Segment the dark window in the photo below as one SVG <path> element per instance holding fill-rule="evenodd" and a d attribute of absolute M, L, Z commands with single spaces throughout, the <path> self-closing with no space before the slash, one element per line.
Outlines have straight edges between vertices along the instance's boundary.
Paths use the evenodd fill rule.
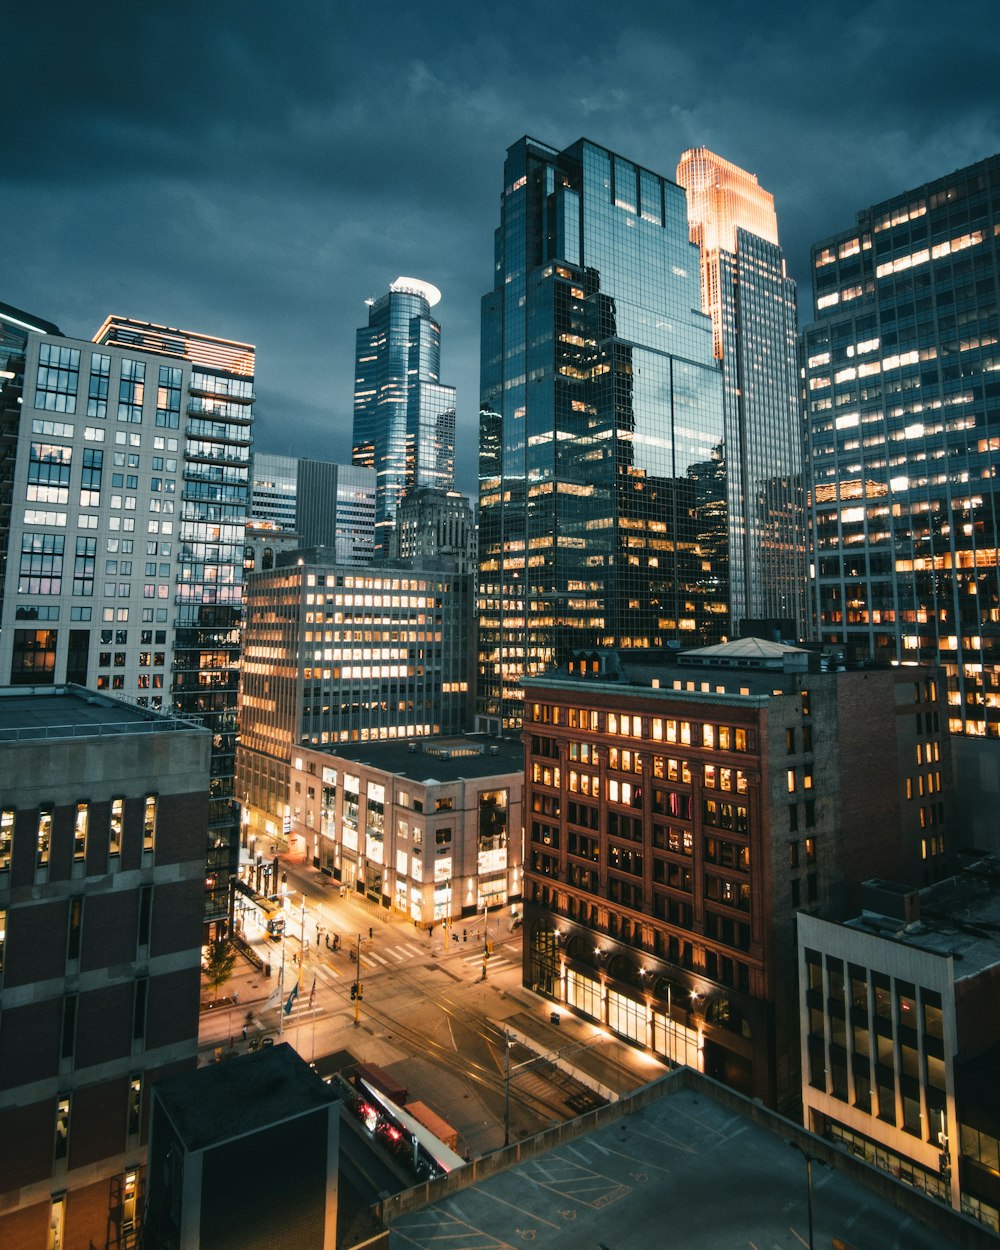
<path fill-rule="evenodd" d="M 87 685 L 90 631 L 81 629 L 70 629 L 69 646 L 67 654 L 67 664 L 66 681 L 83 686 Z"/>
<path fill-rule="evenodd" d="M 140 1040 L 145 1037 L 147 1000 L 148 994 L 148 977 L 138 977 L 134 984 L 133 1019 L 133 1026 L 132 1035 L 134 1040 Z"/>
<path fill-rule="evenodd" d="M 62 1035 L 61 1042 L 61 1058 L 67 1059 L 72 1057 L 75 1049 L 75 1039 L 76 1019 L 78 996 L 74 994 L 64 995 L 63 1004 Z"/>
<path fill-rule="evenodd" d="M 79 959 L 81 947 L 83 906 L 84 902 L 83 896 L 76 896 L 69 899 L 67 935 L 67 960 L 73 961 Z"/>
<path fill-rule="evenodd" d="M 150 940 L 151 912 L 153 885 L 143 885 L 140 890 L 138 928 L 137 942 L 140 947 L 147 946 Z"/>

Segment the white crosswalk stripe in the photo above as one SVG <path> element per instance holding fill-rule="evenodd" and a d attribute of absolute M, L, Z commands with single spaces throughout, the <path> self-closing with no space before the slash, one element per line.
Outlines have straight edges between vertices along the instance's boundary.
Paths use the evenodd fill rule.
<path fill-rule="evenodd" d="M 495 953 L 489 956 L 487 963 L 488 968 L 512 967 L 517 965 L 517 961 L 509 958 L 504 955 Z M 481 967 L 483 960 L 483 954 L 481 950 L 477 953 L 462 956 L 463 962 L 471 966 Z"/>

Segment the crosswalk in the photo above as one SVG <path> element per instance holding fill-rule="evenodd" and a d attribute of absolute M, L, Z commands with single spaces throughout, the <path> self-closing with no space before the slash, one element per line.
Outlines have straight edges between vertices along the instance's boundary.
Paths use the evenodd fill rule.
<path fill-rule="evenodd" d="M 286 1015 L 286 1021 L 305 1018 L 322 1012 L 326 1004 L 321 1004 L 320 996 L 327 998 L 326 992 L 334 990 L 343 993 L 357 976 L 355 963 L 338 961 L 334 964 L 322 959 L 307 958 L 302 970 L 299 994 L 292 1000 L 291 1009 Z M 361 953 L 362 975 L 398 968 L 408 964 L 438 960 L 443 952 L 409 941 L 403 941 L 376 950 L 363 944 Z M 482 972 L 483 956 L 481 945 L 475 942 L 460 950 L 461 962 L 469 975 L 479 976 Z M 487 974 L 521 967 L 517 951 L 508 955 L 502 947 L 489 956 Z M 286 988 L 284 996 L 286 1003 L 298 971 L 286 969 Z"/>

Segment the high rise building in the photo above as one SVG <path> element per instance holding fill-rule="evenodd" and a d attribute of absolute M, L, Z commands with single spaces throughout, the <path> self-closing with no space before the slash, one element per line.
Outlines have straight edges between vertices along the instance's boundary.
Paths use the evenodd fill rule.
<path fill-rule="evenodd" d="M 376 471 L 376 551 L 381 559 L 386 557 L 397 508 L 404 491 L 415 486 L 451 490 L 454 477 L 455 389 L 440 382 L 440 324 L 431 317 L 431 310 L 440 300 L 440 291 L 429 283 L 400 276 L 379 299 L 369 301 L 369 324 L 357 330 L 353 441 L 353 463 Z"/>
<path fill-rule="evenodd" d="M 271 454 L 253 455 L 251 466 L 251 502 L 250 523 L 258 534 L 265 531 L 295 534 L 302 547 L 326 546 L 336 549 L 338 562 L 367 565 L 373 557 L 375 506 L 375 474 L 373 470 L 356 466 Z"/>
<path fill-rule="evenodd" d="M 298 482 L 298 457 L 256 452 L 251 457 L 251 487 L 248 523 L 256 527 L 269 528 L 282 532 L 296 532 L 296 494 Z"/>
<path fill-rule="evenodd" d="M 60 335 L 59 328 L 52 323 L 0 302 L 0 615 L 2 610 L 11 521 L 14 469 L 17 453 L 21 413 L 25 355 L 30 333 Z"/>
<path fill-rule="evenodd" d="M 0 972 L 0 1245 L 29 1248 L 133 1245 L 143 1211 L 150 1086 L 158 1079 L 197 1066 L 205 852 L 211 756 L 211 735 L 196 725 L 78 689 L 51 686 L 0 689 Z"/>
<path fill-rule="evenodd" d="M 860 211 L 856 226 L 819 243 L 812 249 L 815 322 L 802 332 L 802 351 L 810 465 L 811 594 L 821 641 L 894 662 L 939 661 L 947 671 L 947 725 L 964 740 L 955 742 L 956 773 L 962 798 L 983 784 L 993 792 L 983 822 L 972 810 L 963 821 L 969 840 L 996 844 L 995 803 L 1000 781 L 1000 441 L 991 431 L 1000 418 L 997 312 L 1000 271 L 1000 154 Z"/>
<path fill-rule="evenodd" d="M 458 572 L 475 574 L 477 558 L 476 529 L 469 500 L 457 491 L 445 491 L 428 488 L 417 488 L 406 493 L 400 503 L 391 549 L 395 558 L 411 561 L 421 568 L 428 562 L 446 561 Z"/>
<path fill-rule="evenodd" d="M 729 634 L 727 475 L 730 469 L 724 425 L 721 371 L 714 356 L 711 319 L 700 311 L 698 250 L 690 243 L 684 191 L 676 184 L 584 139 L 561 152 L 526 137 L 508 149 L 495 250 L 494 289 L 483 298 L 480 449 L 480 629 L 478 726 L 494 732 L 521 724 L 521 677 L 542 672 L 579 646 L 649 647 L 682 639 L 690 644 L 719 642 Z"/>
<path fill-rule="evenodd" d="M 206 725 L 214 735 L 207 868 L 207 918 L 220 920 L 227 913 L 228 879 L 236 864 L 233 794 L 244 543 L 253 412 L 254 347 L 125 318 L 109 317 L 91 343 L 51 333 L 28 334 L 15 454 L 4 461 L 11 511 L 0 640 L 0 680 L 16 686 L 43 686 L 71 682 L 128 696 L 153 709 L 169 709 Z"/>
<path fill-rule="evenodd" d="M 779 241 L 773 196 L 760 186 L 755 176 L 701 147 L 682 154 L 676 179 L 686 189 L 691 240 L 700 248 L 703 310 L 712 317 L 715 356 L 722 362 L 728 459 L 731 613 L 735 629 L 746 619 L 788 621 L 792 638 L 805 636 L 807 621 L 802 437 L 799 397 L 795 284 L 788 278 Z"/>
<path fill-rule="evenodd" d="M 249 577 L 240 710 L 239 794 L 254 832 L 273 836 L 301 821 L 309 793 L 301 794 L 298 775 L 292 780 L 296 756 L 301 747 L 393 740 L 460 732 L 468 728 L 472 625 L 472 577 L 440 565 L 435 569 L 387 563 L 368 569 L 337 564 L 332 550 L 320 548 L 277 555 L 274 568 Z"/>

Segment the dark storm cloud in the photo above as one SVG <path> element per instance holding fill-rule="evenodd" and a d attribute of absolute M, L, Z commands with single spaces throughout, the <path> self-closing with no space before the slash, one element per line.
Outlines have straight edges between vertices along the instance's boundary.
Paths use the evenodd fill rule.
<path fill-rule="evenodd" d="M 992 57 L 995 5 L 971 0 L 944 7 L 888 0 L 827 6 L 727 1 L 708 7 L 685 3 L 538 5 L 351 6 L 310 1 L 280 5 L 217 3 L 21 9 L 6 22 L 3 232 L 6 262 L 1 297 L 88 337 L 111 311 L 255 342 L 258 347 L 258 445 L 263 449 L 348 459 L 354 331 L 365 320 L 364 296 L 380 294 L 399 273 L 423 277 L 442 288 L 443 380 L 459 386 L 460 486 L 473 487 L 480 297 L 489 286 L 504 150 L 524 132 L 561 147 L 583 134 L 671 177 L 683 149 L 702 144 L 753 171 L 776 198 L 782 237 L 804 310 L 808 309 L 808 244 L 850 225 L 857 209 L 997 150 L 998 113 Z"/>

